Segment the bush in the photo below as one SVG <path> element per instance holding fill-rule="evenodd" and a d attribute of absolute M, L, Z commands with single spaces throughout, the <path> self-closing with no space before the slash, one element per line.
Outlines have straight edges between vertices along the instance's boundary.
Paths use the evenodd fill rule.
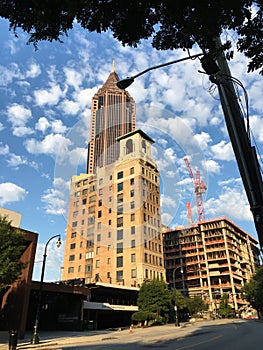
<path fill-rule="evenodd" d="M 147 321 L 152 320 L 156 317 L 155 316 L 152 312 L 143 311 L 139 311 L 132 314 L 132 321 L 139 322 L 143 322 Z"/>

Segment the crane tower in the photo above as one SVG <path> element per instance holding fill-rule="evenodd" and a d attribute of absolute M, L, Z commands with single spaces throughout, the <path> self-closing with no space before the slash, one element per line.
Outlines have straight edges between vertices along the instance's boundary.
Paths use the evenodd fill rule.
<path fill-rule="evenodd" d="M 184 158 L 185 163 L 187 167 L 191 178 L 194 185 L 194 190 L 196 197 L 196 201 L 198 217 L 198 222 L 201 222 L 205 220 L 204 210 L 203 199 L 203 192 L 204 194 L 207 188 L 204 182 L 205 181 L 201 181 L 200 176 L 200 172 L 201 171 L 197 170 L 196 171 L 195 177 L 192 171 L 190 163 L 188 159 L 189 158 Z"/>

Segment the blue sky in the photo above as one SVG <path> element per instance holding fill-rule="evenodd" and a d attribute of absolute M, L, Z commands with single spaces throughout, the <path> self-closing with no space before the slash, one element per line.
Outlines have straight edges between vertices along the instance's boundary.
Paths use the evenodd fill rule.
<path fill-rule="evenodd" d="M 111 33 L 98 34 L 86 32 L 76 25 L 62 43 L 41 42 L 36 52 L 32 45 L 26 45 L 28 36 L 20 31 L 17 39 L 8 29 L 8 22 L 0 19 L 0 28 L 2 49 L 0 59 L 0 168 L 0 206 L 22 213 L 21 228 L 40 233 L 33 279 L 39 280 L 44 245 L 50 237 L 60 233 L 65 241 L 69 185 L 71 176 L 85 171 L 87 144 L 89 137 L 90 105 L 92 97 L 102 85 L 112 70 L 112 60 L 120 78 L 134 75 L 148 67 L 187 56 L 183 50 L 160 52 L 151 48 L 150 41 L 144 41 L 136 48 L 124 47 L 112 37 Z M 153 155 L 157 162 L 161 176 L 162 213 L 163 223 L 171 227 L 188 225 L 186 202 L 191 202 L 194 222 L 197 218 L 193 186 L 183 159 L 188 156 L 194 173 L 198 167 L 207 186 L 204 202 L 206 218 L 227 217 L 253 236 L 257 236 L 226 128 L 217 91 L 206 75 L 197 71 L 202 69 L 198 59 L 187 61 L 149 72 L 137 79 L 128 89 L 137 103 L 137 127 L 141 128 L 155 140 Z M 262 89 L 262 79 L 257 72 L 246 74 L 247 61 L 243 55 L 236 53 L 234 61 L 230 63 L 231 75 L 241 80 L 246 89 L 249 97 L 250 124 L 260 153 L 262 155 L 263 133 L 262 112 L 263 108 Z M 45 280 L 56 280 L 60 279 L 60 268 L 63 264 L 63 245 L 57 250 L 54 241 L 49 244 Z M 241 103 L 245 106 L 242 91 L 239 91 Z M 199 53 L 198 47 L 190 52 Z"/>

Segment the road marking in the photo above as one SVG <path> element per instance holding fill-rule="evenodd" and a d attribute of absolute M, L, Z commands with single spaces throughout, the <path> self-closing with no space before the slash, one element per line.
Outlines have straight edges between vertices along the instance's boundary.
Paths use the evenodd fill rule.
<path fill-rule="evenodd" d="M 222 335 L 218 336 L 212 338 L 208 340 L 193 344 L 184 346 L 179 348 L 176 348 L 176 350 L 180 350 L 192 348 L 197 346 L 200 345 L 211 342 L 212 341 L 216 340 L 222 337 Z"/>

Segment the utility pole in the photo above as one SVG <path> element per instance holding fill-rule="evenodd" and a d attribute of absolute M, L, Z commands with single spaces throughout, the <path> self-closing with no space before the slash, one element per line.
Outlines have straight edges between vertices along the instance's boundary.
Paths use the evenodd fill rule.
<path fill-rule="evenodd" d="M 244 120 L 233 83 L 230 70 L 223 52 L 221 42 L 218 37 L 216 41 L 218 48 L 218 54 L 215 58 L 207 54 L 201 59 L 202 67 L 210 77 L 210 80 L 217 85 L 227 127 L 230 139 L 237 162 L 239 170 L 247 196 L 251 211 L 253 215 L 255 225 L 258 236 L 261 249 L 263 248 L 263 183 L 255 147 L 251 145 L 251 141 L 249 137 L 249 130 L 246 129 Z"/>

